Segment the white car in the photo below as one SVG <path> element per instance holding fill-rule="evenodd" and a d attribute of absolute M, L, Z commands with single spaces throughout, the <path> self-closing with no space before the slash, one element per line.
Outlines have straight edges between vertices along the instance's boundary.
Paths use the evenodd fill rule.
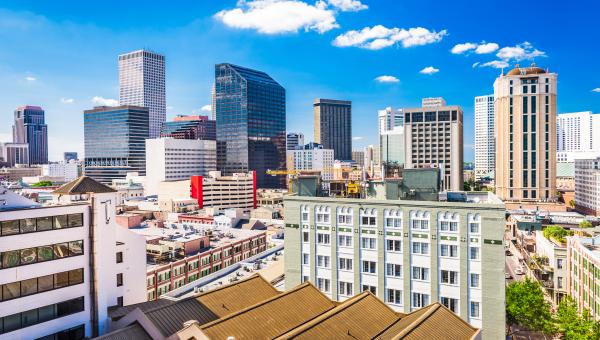
<path fill-rule="evenodd" d="M 523 275 L 524 273 L 523 269 L 522 267 L 518 267 L 515 269 L 515 273 L 518 275 Z"/>

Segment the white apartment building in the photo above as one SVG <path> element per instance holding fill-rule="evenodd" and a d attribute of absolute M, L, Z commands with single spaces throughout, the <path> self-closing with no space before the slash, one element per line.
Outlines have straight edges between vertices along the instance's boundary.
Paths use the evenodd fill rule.
<path fill-rule="evenodd" d="M 395 110 L 389 107 L 378 111 L 379 130 L 380 159 L 383 165 L 391 164 L 403 166 L 405 161 L 404 122 L 404 114 L 401 109 Z"/>
<path fill-rule="evenodd" d="M 189 179 L 192 176 L 206 176 L 211 171 L 216 171 L 216 141 L 206 140 L 198 140 L 166 138 L 146 139 L 146 177 L 144 187 L 146 195 L 157 194 L 158 186 L 160 182 L 167 181 L 177 181 Z"/>
<path fill-rule="evenodd" d="M 294 150 L 287 150 L 287 170 L 312 171 L 320 171 L 323 180 L 328 181 L 333 179 L 334 151 L 333 149 L 324 149 L 322 145 L 315 143 L 310 143 L 303 146 L 299 146 Z"/>
<path fill-rule="evenodd" d="M 162 125 L 166 120 L 165 74 L 165 56 L 146 50 L 139 50 L 124 54 L 118 56 L 119 66 L 119 101 L 120 105 L 132 105 L 146 107 L 149 109 L 149 118 L 150 123 L 149 132 L 149 138 L 156 138 L 160 136 L 160 132 Z"/>
<path fill-rule="evenodd" d="M 600 157 L 593 159 L 575 159 L 575 202 L 577 209 L 585 213 L 600 216 Z"/>
<path fill-rule="evenodd" d="M 79 169 L 80 165 L 75 161 L 71 161 L 66 163 L 62 162 L 46 164 L 42 165 L 42 176 L 55 177 L 59 177 L 64 178 L 64 182 L 69 182 L 79 177 Z"/>
<path fill-rule="evenodd" d="M 494 96 L 492 95 L 479 96 L 475 97 L 474 104 L 475 128 L 475 179 L 478 180 L 489 175 L 495 171 L 495 144 L 494 121 Z"/>
<path fill-rule="evenodd" d="M 82 177 L 54 191 L 54 204 L 44 206 L 36 204 L 4 188 L 0 188 L 0 245 L 1 260 L 0 267 L 0 338 L 13 339 L 31 339 L 43 337 L 77 339 L 97 336 L 108 331 L 108 307 L 138 303 L 146 300 L 145 285 L 145 239 L 115 224 L 115 210 L 116 194 L 114 190 L 86 177 Z"/>
<path fill-rule="evenodd" d="M 573 162 L 578 158 L 594 158 L 600 155 L 600 137 L 596 135 L 600 134 L 600 114 L 594 114 L 590 111 L 584 111 L 584 112 L 564 113 L 557 115 L 557 162 Z"/>

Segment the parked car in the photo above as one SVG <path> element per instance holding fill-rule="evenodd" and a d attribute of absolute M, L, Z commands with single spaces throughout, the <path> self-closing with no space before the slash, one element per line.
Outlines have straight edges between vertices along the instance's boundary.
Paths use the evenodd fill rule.
<path fill-rule="evenodd" d="M 513 278 L 511 274 L 509 273 L 505 273 L 505 279 L 508 279 L 506 280 L 511 279 Z"/>
<path fill-rule="evenodd" d="M 507 249 L 505 252 L 505 255 L 508 256 L 512 256 L 513 255 L 511 251 Z"/>
<path fill-rule="evenodd" d="M 524 271 L 522 267 L 518 267 L 515 269 L 515 273 L 519 275 L 523 275 L 524 273 Z"/>

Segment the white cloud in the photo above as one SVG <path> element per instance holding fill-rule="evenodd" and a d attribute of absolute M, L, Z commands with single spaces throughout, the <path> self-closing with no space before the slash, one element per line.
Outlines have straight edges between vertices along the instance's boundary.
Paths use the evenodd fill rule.
<path fill-rule="evenodd" d="M 38 79 L 32 76 L 26 76 L 25 79 L 27 81 L 32 82 L 37 80 Z"/>
<path fill-rule="evenodd" d="M 479 44 L 475 50 L 476 55 L 477 54 L 486 54 L 491 53 L 497 50 L 498 50 L 499 46 L 497 43 L 481 43 L 480 46 Z"/>
<path fill-rule="evenodd" d="M 479 54 L 486 54 L 491 53 L 499 49 L 499 45 L 496 43 L 487 43 L 484 41 L 478 44 L 469 42 L 457 44 L 451 49 L 451 53 L 456 54 L 462 54 L 466 52 L 474 51 L 474 53 Z"/>
<path fill-rule="evenodd" d="M 476 49 L 477 48 L 477 44 L 466 42 L 468 43 L 457 44 L 451 49 L 451 53 L 456 54 L 461 54 L 470 50 Z"/>
<path fill-rule="evenodd" d="M 596 88 L 595 88 L 591 91 L 593 92 L 600 93 L 600 87 Z"/>
<path fill-rule="evenodd" d="M 362 140 L 365 138 L 361 136 L 354 136 L 356 137 L 352 137 L 352 140 L 356 141 L 361 140 Z"/>
<path fill-rule="evenodd" d="M 476 62 L 472 64 L 472 68 L 476 68 L 480 63 L 481 62 Z"/>
<path fill-rule="evenodd" d="M 92 101 L 93 104 L 99 106 L 118 106 L 118 101 L 114 99 L 105 98 L 100 96 L 94 96 L 91 101 Z"/>
<path fill-rule="evenodd" d="M 74 102 L 74 99 L 72 98 L 62 98 L 60 99 L 61 103 L 66 104 L 70 104 Z"/>
<path fill-rule="evenodd" d="M 436 73 L 439 72 L 439 69 L 433 67 L 433 66 L 430 66 L 426 67 L 420 71 L 419 72 L 419 73 L 424 74 L 431 75 Z"/>
<path fill-rule="evenodd" d="M 513 60 L 518 61 L 529 59 L 534 59 L 532 58 L 546 56 L 545 52 L 539 50 L 534 48 L 529 42 L 525 42 L 515 46 L 509 47 L 504 47 L 500 49 L 496 55 L 499 58 L 505 61 Z"/>
<path fill-rule="evenodd" d="M 322 33 L 338 27 L 335 16 L 335 11 L 327 8 L 327 4 L 320 0 L 313 5 L 297 0 L 240 0 L 236 8 L 229 10 L 223 10 L 215 14 L 215 18 L 230 27 L 241 29 L 254 29 L 260 33 L 267 34 L 294 33 L 301 29 L 308 31 L 312 30 Z"/>
<path fill-rule="evenodd" d="M 496 60 L 492 61 L 480 64 L 479 67 L 490 67 L 499 69 L 508 67 L 509 66 L 508 62 L 499 60 Z"/>
<path fill-rule="evenodd" d="M 397 44 L 401 44 L 404 48 L 424 45 L 435 43 L 440 41 L 447 35 L 447 31 L 443 30 L 439 32 L 432 31 L 421 27 L 405 29 L 395 28 L 388 28 L 382 25 L 377 25 L 372 27 L 366 27 L 359 31 L 355 30 L 348 31 L 336 37 L 333 43 L 334 46 L 341 47 L 356 47 L 373 50 L 377 50 Z"/>
<path fill-rule="evenodd" d="M 211 112 L 212 110 L 212 106 L 209 104 L 202 106 L 200 110 L 206 112 Z"/>
<path fill-rule="evenodd" d="M 375 78 L 376 81 L 380 83 L 397 83 L 400 81 L 397 77 L 389 75 L 383 75 Z"/>
<path fill-rule="evenodd" d="M 357 0 L 329 0 L 328 3 L 332 6 L 345 12 L 354 12 L 366 9 L 368 9 L 368 6 L 364 4 Z"/>

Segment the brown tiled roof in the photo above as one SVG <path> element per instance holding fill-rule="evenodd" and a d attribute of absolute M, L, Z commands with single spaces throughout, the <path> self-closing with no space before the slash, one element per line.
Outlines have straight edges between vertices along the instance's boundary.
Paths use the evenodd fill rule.
<path fill-rule="evenodd" d="M 225 339 L 233 336 L 236 340 L 247 339 L 272 339 L 297 327 L 335 307 L 335 304 L 315 287 L 307 282 L 285 292 L 208 324 L 201 326 L 202 333 L 210 339 Z"/>
<path fill-rule="evenodd" d="M 409 340 L 432 339 L 472 339 L 480 330 L 472 326 L 438 302 L 437 302 L 404 316 L 397 322 L 373 338 L 378 339 L 398 339 Z"/>
<path fill-rule="evenodd" d="M 259 274 L 254 274 L 246 279 L 237 282 L 233 284 L 203 293 L 195 298 L 220 317 L 233 313 L 279 294 L 277 290 Z"/>
<path fill-rule="evenodd" d="M 384 329 L 398 321 L 399 317 L 393 310 L 368 291 L 366 291 L 350 299 L 345 301 L 336 307 L 296 328 L 278 337 L 277 339 L 338 339 L 342 338 L 365 339 L 369 339 L 378 334 Z"/>
<path fill-rule="evenodd" d="M 86 176 L 82 176 L 70 182 L 65 184 L 57 189 L 52 193 L 57 194 L 73 194 L 96 193 L 106 193 L 115 192 L 117 191 L 89 177 Z"/>

